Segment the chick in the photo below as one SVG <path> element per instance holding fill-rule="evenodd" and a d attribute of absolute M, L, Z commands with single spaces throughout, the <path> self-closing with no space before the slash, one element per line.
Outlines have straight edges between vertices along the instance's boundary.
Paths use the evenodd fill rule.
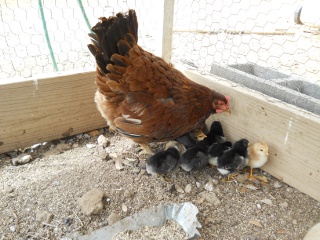
<path fill-rule="evenodd" d="M 187 149 L 195 146 L 197 142 L 197 140 L 192 136 L 190 132 L 188 133 L 187 133 L 175 139 L 176 141 L 185 146 L 186 149 L 187 147 Z"/>
<path fill-rule="evenodd" d="M 220 173 L 224 175 L 228 175 L 228 179 L 230 178 L 230 174 L 234 173 L 240 170 L 246 166 L 248 162 L 248 143 L 249 143 L 247 139 L 242 139 L 236 142 L 235 142 L 231 149 L 228 150 L 223 153 L 218 159 L 218 163 L 217 168 Z"/>
<path fill-rule="evenodd" d="M 156 153 L 147 159 L 146 164 L 146 169 L 147 173 L 153 175 L 161 174 L 166 174 L 171 172 L 178 166 L 180 155 L 178 149 L 175 147 L 169 147 L 168 149 L 160 151 Z"/>
<path fill-rule="evenodd" d="M 267 162 L 268 158 L 268 146 L 266 143 L 262 143 L 258 142 L 259 143 L 249 144 L 249 160 L 247 165 L 251 168 L 250 169 L 249 179 L 254 180 L 255 180 L 255 178 L 252 173 L 253 172 L 253 168 L 259 168 L 261 167 Z"/>
<path fill-rule="evenodd" d="M 217 166 L 218 164 L 218 157 L 220 157 L 224 152 L 232 147 L 232 143 L 229 141 L 225 141 L 227 142 L 219 143 L 215 143 L 210 146 L 208 150 L 209 162 L 210 165 L 213 166 Z"/>
<path fill-rule="evenodd" d="M 214 121 L 211 125 L 209 133 L 207 135 L 208 140 L 209 138 L 210 144 L 217 143 L 221 143 L 226 141 L 225 136 L 223 131 L 221 122 L 217 121 Z"/>
<path fill-rule="evenodd" d="M 188 172 L 199 170 L 206 166 L 208 164 L 209 158 L 207 151 L 209 146 L 208 142 L 205 137 L 205 139 L 203 140 L 198 142 L 195 147 L 194 147 L 187 149 L 187 151 L 183 153 L 180 159 L 180 164 L 182 169 Z"/>

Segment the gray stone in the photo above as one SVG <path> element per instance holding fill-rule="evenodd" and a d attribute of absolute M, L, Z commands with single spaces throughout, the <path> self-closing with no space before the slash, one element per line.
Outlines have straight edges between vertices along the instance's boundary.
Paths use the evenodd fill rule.
<path fill-rule="evenodd" d="M 78 199 L 78 204 L 80 208 L 82 213 L 88 216 L 92 215 L 99 214 L 102 212 L 103 208 L 103 199 L 105 195 L 103 191 L 99 189 L 93 189 L 83 195 L 82 197 Z"/>

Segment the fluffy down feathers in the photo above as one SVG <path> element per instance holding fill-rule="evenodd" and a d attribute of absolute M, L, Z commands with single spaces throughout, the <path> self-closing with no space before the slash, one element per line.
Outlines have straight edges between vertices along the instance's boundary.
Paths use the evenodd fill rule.
<path fill-rule="evenodd" d="M 92 29 L 93 33 L 89 34 L 92 41 L 88 46 L 90 51 L 95 57 L 97 64 L 97 71 L 96 82 L 98 89 L 95 98 L 98 109 L 106 120 L 111 130 L 115 130 L 139 143 L 163 141 L 174 139 L 196 128 L 200 127 L 210 114 L 229 110 L 229 102 L 227 97 L 204 86 L 194 83 L 162 59 L 144 50 L 137 45 L 138 35 L 138 23 L 134 9 L 125 14 L 121 13 L 108 18 L 102 17 L 98 23 Z"/>

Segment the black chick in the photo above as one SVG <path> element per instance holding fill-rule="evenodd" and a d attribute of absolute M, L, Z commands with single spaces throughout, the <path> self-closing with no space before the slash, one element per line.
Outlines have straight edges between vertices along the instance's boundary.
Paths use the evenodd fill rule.
<path fill-rule="evenodd" d="M 211 125 L 209 133 L 207 134 L 207 138 L 210 142 L 210 146 L 211 145 L 214 143 L 220 143 L 225 142 L 225 136 L 223 131 L 221 122 L 217 121 L 214 121 Z"/>
<path fill-rule="evenodd" d="M 146 170 L 148 174 L 153 174 L 151 175 L 160 174 L 164 174 L 168 173 L 172 171 L 178 166 L 180 155 L 178 150 L 174 147 L 171 147 L 166 150 L 163 150 L 156 153 L 147 159 L 146 164 Z"/>
<path fill-rule="evenodd" d="M 223 153 L 218 159 L 218 163 L 217 168 L 220 173 L 224 175 L 228 175 L 236 172 L 240 170 L 246 166 L 248 162 L 248 145 L 249 141 L 246 139 L 242 139 L 236 142 L 235 142 L 231 149 L 228 150 Z"/>
<path fill-rule="evenodd" d="M 207 153 L 209 145 L 208 139 L 206 137 L 205 139 L 198 142 L 195 147 L 190 147 L 192 148 L 187 149 L 187 151 L 183 153 L 180 159 L 180 165 L 182 169 L 189 172 L 192 171 L 200 170 L 201 169 L 207 165 L 209 160 L 209 157 Z"/>
<path fill-rule="evenodd" d="M 232 143 L 230 141 L 226 141 L 222 143 L 215 143 L 210 146 L 208 150 L 209 162 L 209 164 L 213 166 L 217 166 L 218 164 L 218 159 L 225 151 L 230 149 L 232 147 Z"/>
<path fill-rule="evenodd" d="M 175 139 L 175 141 L 176 141 L 181 144 L 185 146 L 186 149 L 193 147 L 196 145 L 197 141 L 195 137 L 191 135 L 190 131 L 189 133 L 187 133 Z"/>

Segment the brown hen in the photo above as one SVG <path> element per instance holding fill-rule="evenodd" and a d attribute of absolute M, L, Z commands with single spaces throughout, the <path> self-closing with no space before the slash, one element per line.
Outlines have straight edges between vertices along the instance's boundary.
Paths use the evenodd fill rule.
<path fill-rule="evenodd" d="M 138 38 L 138 24 L 135 10 L 129 10 L 128 14 L 120 13 L 108 18 L 102 17 L 98 23 L 91 29 L 93 33 L 88 34 L 93 42 L 87 46 L 95 57 L 97 65 L 96 83 L 98 87 L 95 98 L 98 109 L 106 120 L 110 128 L 130 138 L 141 145 L 146 150 L 150 150 L 145 143 L 171 140 L 200 127 L 211 114 L 229 111 L 229 99 L 224 95 L 192 81 L 162 59 L 144 50 L 137 44 Z"/>

